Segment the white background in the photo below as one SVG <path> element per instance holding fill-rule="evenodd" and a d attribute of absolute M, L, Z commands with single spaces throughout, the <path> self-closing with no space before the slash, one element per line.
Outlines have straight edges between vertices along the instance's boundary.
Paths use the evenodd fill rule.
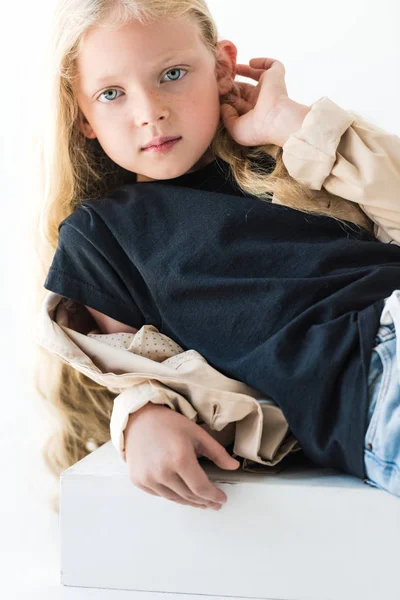
<path fill-rule="evenodd" d="M 30 245 L 31 211 L 33 201 L 31 137 L 42 96 L 40 65 L 49 31 L 49 24 L 54 4 L 52 0 L 30 1 L 2 3 L 0 23 L 0 67 L 1 79 L 0 110 L 0 173 L 2 183 L 0 233 L 1 296 L 0 300 L 2 408 L 0 423 L 1 464 L 0 527 L 0 570 L 1 592 L 7 600 L 15 598 L 60 599 L 58 517 L 49 508 L 49 495 L 57 484 L 45 470 L 40 452 L 48 427 L 46 414 L 31 385 L 32 318 L 31 314 L 32 250 Z M 265 0 L 209 0 L 208 4 L 219 26 L 220 39 L 231 39 L 238 48 L 238 62 L 246 63 L 252 57 L 264 56 L 277 58 L 285 64 L 288 96 L 308 106 L 322 96 L 327 96 L 344 108 L 352 110 L 393 133 L 400 134 L 399 88 L 400 58 L 399 26 L 400 10 L 398 0 L 345 0 L 325 2 L 311 0 L 270 2 Z"/>

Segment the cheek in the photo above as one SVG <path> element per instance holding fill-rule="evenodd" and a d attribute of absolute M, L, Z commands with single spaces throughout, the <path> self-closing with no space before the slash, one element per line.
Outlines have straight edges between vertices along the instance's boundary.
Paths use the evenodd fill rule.
<path fill-rule="evenodd" d="M 126 169 L 130 169 L 130 162 L 135 149 L 135 145 L 132 141 L 132 136 L 127 132 L 128 128 L 125 120 L 118 118 L 109 119 L 99 125 L 97 132 L 98 140 L 104 151 L 112 160 L 120 166 Z"/>
<path fill-rule="evenodd" d="M 112 114 L 107 115 L 107 117 L 103 119 L 99 129 L 103 138 L 107 140 L 109 145 L 115 147 L 122 146 L 129 143 L 132 132 L 135 128 L 135 124 L 133 118 L 125 112 L 121 110 L 122 111 L 116 111 Z"/>
<path fill-rule="evenodd" d="M 217 125 L 220 117 L 220 103 L 217 85 L 207 85 L 202 87 L 189 97 L 186 98 L 187 106 L 186 115 L 191 114 L 191 120 L 195 119 L 198 124 L 198 128 L 204 127 L 205 125 L 209 128 Z"/>

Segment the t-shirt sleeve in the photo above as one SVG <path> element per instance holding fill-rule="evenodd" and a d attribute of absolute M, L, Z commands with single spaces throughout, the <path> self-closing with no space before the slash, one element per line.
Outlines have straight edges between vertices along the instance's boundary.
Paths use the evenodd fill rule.
<path fill-rule="evenodd" d="M 123 323 L 139 328 L 144 324 L 144 318 L 124 282 L 124 278 L 133 276 L 131 272 L 126 272 L 131 267 L 127 263 L 127 256 L 122 252 L 118 243 L 100 221 L 94 223 L 92 216 L 89 223 L 81 220 L 70 223 L 67 219 L 60 224 L 58 245 L 50 268 L 43 286 L 48 290 L 97 310 Z"/>

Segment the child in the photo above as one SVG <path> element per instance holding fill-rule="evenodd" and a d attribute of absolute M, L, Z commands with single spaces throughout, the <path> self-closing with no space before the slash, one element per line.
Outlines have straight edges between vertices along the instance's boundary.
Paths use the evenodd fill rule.
<path fill-rule="evenodd" d="M 400 176 L 398 138 L 373 127 L 324 98 L 310 108 L 288 99 L 281 62 L 254 58 L 250 67 L 236 64 L 236 47 L 229 41 L 219 42 L 213 21 L 203 0 L 116 3 L 104 1 L 92 2 L 68 0 L 61 4 L 56 34 L 57 83 L 52 101 L 58 109 L 58 133 L 46 150 L 54 166 L 49 172 L 47 230 L 51 246 L 57 249 L 44 287 L 87 307 L 102 332 L 134 332 L 145 324 L 152 324 L 184 348 L 193 348 L 224 374 L 259 390 L 277 402 L 306 455 L 317 463 L 350 473 L 400 495 L 398 475 L 393 467 L 388 481 L 386 465 L 400 459 L 391 445 L 380 448 L 389 400 L 378 422 L 367 384 L 377 384 L 372 358 L 395 339 L 392 317 L 400 281 L 400 250 L 395 242 L 400 242 L 398 209 L 395 203 Z M 96 414 L 88 410 L 79 423 L 79 409 L 84 402 L 78 384 L 81 379 L 64 369 L 58 401 L 77 431 L 86 431 Z M 154 417 L 164 420 L 158 410 L 131 422 L 136 434 Z M 144 149 L 149 142 L 159 144 L 158 136 L 174 137 L 175 141 L 152 150 Z M 256 79 L 258 86 L 234 83 L 235 72 Z M 64 445 L 76 448 L 79 435 L 72 433 Z M 158 483 L 148 492 L 166 495 L 166 487 Z M 96 394 L 88 394 L 104 421 Z M 119 96 L 106 100 L 107 93 L 116 91 Z M 370 440 L 372 430 L 381 436 Z"/>

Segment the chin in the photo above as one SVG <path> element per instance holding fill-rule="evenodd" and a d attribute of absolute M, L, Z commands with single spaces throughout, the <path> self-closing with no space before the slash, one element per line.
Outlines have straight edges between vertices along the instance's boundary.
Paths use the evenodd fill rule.
<path fill-rule="evenodd" d="M 186 173 L 189 169 L 185 167 L 181 168 L 174 167 L 172 168 L 160 169 L 156 172 L 146 175 L 143 174 L 142 177 L 145 178 L 146 177 L 151 180 L 167 180 L 176 178 Z"/>

